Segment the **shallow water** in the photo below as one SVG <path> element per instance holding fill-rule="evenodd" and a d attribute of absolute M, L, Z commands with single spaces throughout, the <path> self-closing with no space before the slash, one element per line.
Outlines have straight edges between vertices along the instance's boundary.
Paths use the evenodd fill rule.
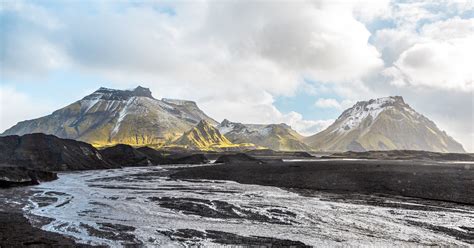
<path fill-rule="evenodd" d="M 29 188 L 34 192 L 25 210 L 31 218 L 38 216 L 55 219 L 41 228 L 70 235 L 84 243 L 117 246 L 128 244 L 142 244 L 146 246 L 170 247 L 222 243 L 209 233 L 213 231 L 234 234 L 244 237 L 257 236 L 296 241 L 315 246 L 372 246 L 433 245 L 472 246 L 474 225 L 474 207 L 397 197 L 350 195 L 344 196 L 321 192 L 287 190 L 274 187 L 242 184 L 226 181 L 193 180 L 187 181 L 169 179 L 169 170 L 159 167 L 146 167 L 59 174 L 58 180 Z"/>

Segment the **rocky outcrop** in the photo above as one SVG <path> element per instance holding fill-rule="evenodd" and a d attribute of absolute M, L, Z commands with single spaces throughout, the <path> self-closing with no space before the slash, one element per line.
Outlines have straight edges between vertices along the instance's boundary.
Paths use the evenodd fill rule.
<path fill-rule="evenodd" d="M 188 155 L 180 157 L 175 158 L 172 160 L 172 164 L 204 164 L 209 163 L 209 161 L 205 155 L 201 154 L 190 154 L 192 155 Z"/>
<path fill-rule="evenodd" d="M 120 144 L 112 147 L 107 148 L 100 151 L 103 156 L 104 157 L 109 160 L 126 167 L 139 166 L 148 166 L 153 164 L 148 157 L 148 156 L 142 153 L 136 149 L 129 145 Z"/>
<path fill-rule="evenodd" d="M 149 147 L 141 147 L 136 150 L 143 154 L 146 155 L 153 165 L 158 165 L 171 164 L 173 163 L 173 159 L 170 158 L 169 155 L 162 151 L 157 150 Z"/>
<path fill-rule="evenodd" d="M 36 185 L 42 182 L 51 181 L 57 179 L 57 174 L 53 172 L 49 172 L 45 171 L 29 169 L 25 167 L 19 167 L 11 165 L 0 165 L 0 188 L 6 188 L 20 186 Z"/>
<path fill-rule="evenodd" d="M 104 158 L 97 149 L 86 143 L 78 141 L 66 139 L 61 139 L 52 135 L 48 135 L 36 133 L 22 136 L 10 136 L 0 137 L 0 164 L 7 164 L 17 166 L 21 166 L 30 169 L 49 171 L 84 170 L 118 168 L 119 165 Z"/>

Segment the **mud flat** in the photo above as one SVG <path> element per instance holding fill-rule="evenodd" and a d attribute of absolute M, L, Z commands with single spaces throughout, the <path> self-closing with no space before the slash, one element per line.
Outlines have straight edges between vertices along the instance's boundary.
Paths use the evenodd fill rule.
<path fill-rule="evenodd" d="M 229 180 L 247 184 L 254 184 L 290 188 L 319 190 L 335 192 L 352 192 L 366 194 L 384 194 L 406 196 L 434 200 L 453 202 L 474 205 L 474 163 L 456 163 L 416 161 L 404 160 L 400 161 L 378 160 L 346 160 L 328 159 L 330 160 L 289 162 L 275 162 L 263 164 L 221 164 L 209 166 L 186 168 L 182 168 L 170 177 L 180 179 Z"/>

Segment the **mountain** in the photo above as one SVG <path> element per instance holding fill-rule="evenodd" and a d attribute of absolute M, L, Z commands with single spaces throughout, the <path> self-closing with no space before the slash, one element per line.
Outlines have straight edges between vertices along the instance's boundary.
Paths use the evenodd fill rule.
<path fill-rule="evenodd" d="M 344 151 L 389 150 L 422 150 L 438 152 L 465 152 L 462 146 L 452 138 L 438 128 L 435 123 L 417 112 L 404 102 L 403 98 L 399 96 L 388 97 L 358 102 L 352 107 L 344 111 L 333 124 L 321 132 L 309 137 L 305 138 L 304 141 L 315 150 L 326 151 Z"/>
<path fill-rule="evenodd" d="M 224 136 L 220 133 L 218 129 L 205 120 L 201 120 L 197 125 L 190 130 L 186 132 L 179 138 L 176 141 L 172 142 L 172 146 L 177 146 L 195 150 L 215 150 L 224 149 L 224 150 L 242 147 L 250 147 L 248 148 L 254 147 L 253 144 L 235 144 L 230 141 Z"/>
<path fill-rule="evenodd" d="M 39 133 L 52 134 L 61 138 L 69 138 L 84 141 L 97 146 L 108 146 L 119 143 L 134 145 L 155 145 L 159 146 L 178 137 L 193 127 L 203 119 L 214 125 L 218 125 L 216 121 L 206 115 L 203 111 L 199 109 L 195 102 L 182 100 L 166 99 L 159 100 L 154 98 L 150 90 L 139 86 L 132 90 L 120 90 L 101 88 L 80 100 L 54 112 L 50 115 L 32 120 L 22 121 L 6 131 L 1 135 L 21 135 L 31 133 Z"/>
<path fill-rule="evenodd" d="M 253 124 L 246 124 L 231 122 L 226 119 L 216 127 L 228 139 L 234 143 L 252 143 L 256 145 L 274 150 L 298 151 L 311 150 L 306 144 L 301 141 L 304 138 L 289 126 L 285 124 L 271 124 L 267 125 Z"/>

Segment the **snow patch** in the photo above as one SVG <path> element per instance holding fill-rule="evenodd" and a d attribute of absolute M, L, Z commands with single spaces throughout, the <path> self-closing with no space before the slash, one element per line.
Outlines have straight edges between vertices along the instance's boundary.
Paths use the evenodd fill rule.
<path fill-rule="evenodd" d="M 96 105 L 100 100 L 100 98 L 95 98 L 97 99 L 83 100 L 81 102 L 81 108 L 85 110 L 81 111 L 84 113 L 86 113 Z"/>
<path fill-rule="evenodd" d="M 360 102 L 353 106 L 346 115 L 347 117 L 343 120 L 339 126 L 335 131 L 340 132 L 347 132 L 359 126 L 364 120 L 370 116 L 372 118 L 372 122 L 378 117 L 380 113 L 389 108 L 393 108 L 393 104 L 397 99 L 390 97 L 383 97 L 385 98 L 380 98 L 366 102 Z"/>
<path fill-rule="evenodd" d="M 136 98 L 137 97 L 130 97 L 132 98 L 128 99 L 125 105 L 121 111 L 119 112 L 119 116 L 115 125 L 112 131 L 111 135 L 115 135 L 118 131 L 120 127 L 121 123 L 125 117 L 128 113 L 128 110 L 130 106 Z"/>

